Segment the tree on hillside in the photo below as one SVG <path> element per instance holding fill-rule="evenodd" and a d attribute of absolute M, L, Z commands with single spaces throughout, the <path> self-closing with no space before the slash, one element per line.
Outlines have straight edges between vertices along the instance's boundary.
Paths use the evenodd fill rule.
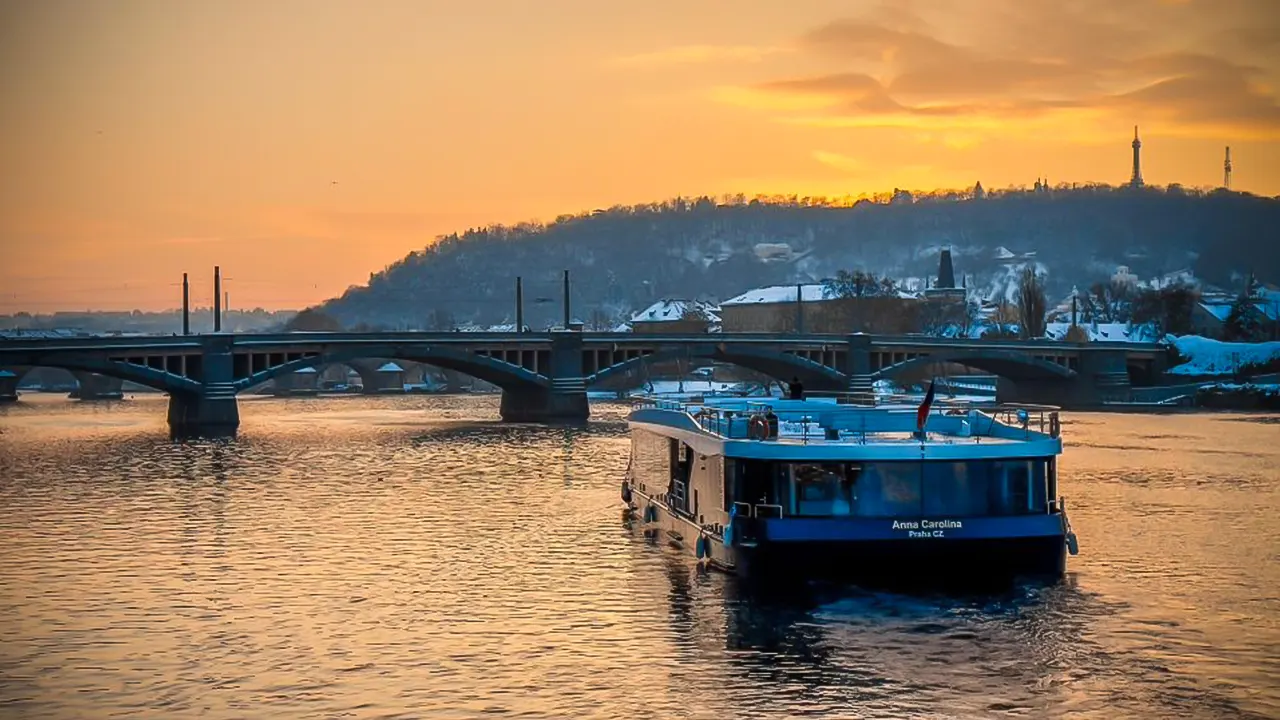
<path fill-rule="evenodd" d="M 1132 292 L 1131 286 L 1121 281 L 1113 280 L 1109 282 L 1096 282 L 1090 286 L 1089 293 L 1082 298 L 1082 315 L 1084 319 L 1092 322 L 1109 323 L 1128 321 Z"/>
<path fill-rule="evenodd" d="M 1243 267 L 1266 277 L 1280 277 L 1280 244 L 1257 242 L 1280 223 L 1280 200 L 1246 194 L 1123 188 L 1089 185 L 1038 194 L 1010 189 L 985 188 L 986 200 L 968 200 L 969 192 L 912 192 L 912 202 L 890 204 L 888 193 L 879 199 L 763 197 L 730 199 L 688 198 L 564 215 L 551 222 L 481 227 L 444 236 L 374 274 L 366 287 L 355 287 L 320 308 L 348 327 L 360 321 L 391 327 L 421 327 L 430 308 L 443 308 L 462 322 L 489 325 L 510 318 L 514 278 L 523 276 L 531 326 L 544 326 L 557 320 L 553 304 L 541 308 L 533 300 L 539 296 L 558 297 L 562 271 L 571 271 L 576 305 L 585 308 L 600 304 L 619 314 L 644 307 L 660 297 L 686 296 L 693 287 L 701 297 L 727 299 L 751 288 L 795 282 L 796 276 L 823 267 L 861 268 L 863 274 L 925 277 L 934 274 L 936 256 L 921 251 L 950 238 L 974 249 L 956 257 L 974 284 L 1004 283 L 1008 262 L 993 251 L 1004 246 L 1019 255 L 1031 252 L 1054 273 L 1043 281 L 1049 297 L 1065 294 L 1075 282 L 1085 291 L 1099 263 L 1131 266 L 1134 274 L 1149 276 L 1191 261 L 1193 273 L 1207 282 L 1225 285 Z M 790 246 L 793 262 L 780 262 L 755 252 L 760 242 Z M 836 297 L 884 292 L 855 281 L 853 292 L 837 289 Z"/>
<path fill-rule="evenodd" d="M 968 337 L 978 315 L 978 308 L 976 302 L 933 299 L 926 299 L 919 307 L 920 331 L 927 335 L 942 337 Z"/>
<path fill-rule="evenodd" d="M 1001 300 L 996 306 L 990 318 L 991 328 L 985 332 L 982 337 L 992 339 L 1013 338 L 1018 336 L 1018 328 L 1020 324 L 1020 318 L 1018 306 Z"/>
<path fill-rule="evenodd" d="M 1264 336 L 1262 324 L 1255 306 L 1255 299 L 1241 294 L 1232 305 L 1225 321 L 1223 329 L 1223 339 L 1228 341 L 1241 342 L 1253 342 L 1261 340 Z"/>
<path fill-rule="evenodd" d="M 431 313 L 427 322 L 429 330 L 435 332 L 448 332 L 454 330 L 456 326 L 453 314 L 440 307 L 436 307 Z"/>
<path fill-rule="evenodd" d="M 1021 272 L 1016 293 L 1020 321 L 1020 336 L 1024 338 L 1039 338 L 1044 336 L 1046 329 L 1046 310 L 1047 302 L 1041 278 L 1034 266 L 1027 266 Z"/>
<path fill-rule="evenodd" d="M 309 308 L 301 311 L 283 325 L 286 332 L 340 332 L 344 330 L 343 326 L 336 319 L 324 312 L 313 308 Z"/>
<path fill-rule="evenodd" d="M 1191 322 L 1193 309 L 1199 300 L 1199 293 L 1194 287 L 1181 283 L 1173 283 L 1161 288 L 1147 288 L 1138 292 L 1133 299 L 1131 319 L 1133 323 L 1150 325 L 1159 334 L 1185 335 L 1191 333 Z"/>
<path fill-rule="evenodd" d="M 593 308 L 590 312 L 587 320 L 585 324 L 585 329 L 589 331 L 600 332 L 606 332 L 611 330 L 617 325 L 610 316 L 600 308 Z"/>
<path fill-rule="evenodd" d="M 824 281 L 824 289 L 827 296 L 834 298 L 850 298 L 876 296 L 882 293 L 888 282 L 888 287 L 892 287 L 892 281 L 887 278 L 881 280 L 873 274 L 858 270 L 851 271 L 839 270 L 835 277 Z"/>

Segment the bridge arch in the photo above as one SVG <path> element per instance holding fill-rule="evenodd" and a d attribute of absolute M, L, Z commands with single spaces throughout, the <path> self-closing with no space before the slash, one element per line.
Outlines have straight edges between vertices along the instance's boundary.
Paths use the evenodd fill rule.
<path fill-rule="evenodd" d="M 1069 379 L 1076 377 L 1077 372 L 1060 364 L 1015 351 L 995 349 L 984 350 L 946 351 L 924 355 L 883 367 L 871 374 L 874 379 L 892 379 L 933 364 L 952 363 L 983 371 L 1012 381 Z"/>
<path fill-rule="evenodd" d="M 545 389 L 551 387 L 547 378 L 520 366 L 490 357 L 447 346 L 435 346 L 428 348 L 399 348 L 392 346 L 368 346 L 325 352 L 279 364 L 234 381 L 234 389 L 239 392 L 284 375 L 308 368 L 332 364 L 348 364 L 361 360 L 397 360 L 417 362 L 455 371 L 480 379 L 504 389 Z"/>
<path fill-rule="evenodd" d="M 817 362 L 791 354 L 768 348 L 760 348 L 722 343 L 709 343 L 682 347 L 667 347 L 603 368 L 585 378 L 588 387 L 631 373 L 644 372 L 654 365 L 682 360 L 708 360 L 727 363 L 755 371 L 784 382 L 796 376 L 812 390 L 827 389 L 844 390 L 847 386 L 847 378 L 843 373 Z"/>
<path fill-rule="evenodd" d="M 117 360 L 100 359 L 89 356 L 59 354 L 28 357 L 15 371 L 15 384 L 19 384 L 28 371 L 38 367 L 62 369 L 74 373 L 92 373 L 134 383 L 167 393 L 194 393 L 200 390 L 200 384 L 193 380 L 164 370 Z"/>

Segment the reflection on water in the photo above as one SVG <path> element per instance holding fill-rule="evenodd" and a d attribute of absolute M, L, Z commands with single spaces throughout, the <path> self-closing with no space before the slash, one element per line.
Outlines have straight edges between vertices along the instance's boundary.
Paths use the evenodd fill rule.
<path fill-rule="evenodd" d="M 132 712 L 151 717 L 471 717 L 512 712 L 535 717 L 740 718 L 824 713 L 842 717 L 1274 717 L 1279 715 L 1280 528 L 1280 443 L 1274 417 L 1071 415 L 1061 485 L 1083 547 L 1064 583 L 981 595 L 927 595 L 821 588 L 761 594 L 627 528 L 616 494 L 628 452 L 621 408 L 601 405 L 587 429 L 499 425 L 495 398 L 346 398 L 242 401 L 243 430 L 235 440 L 170 442 L 161 397 L 101 405 L 29 396 L 0 415 L 0 716 L 40 718 L 103 717 Z"/>

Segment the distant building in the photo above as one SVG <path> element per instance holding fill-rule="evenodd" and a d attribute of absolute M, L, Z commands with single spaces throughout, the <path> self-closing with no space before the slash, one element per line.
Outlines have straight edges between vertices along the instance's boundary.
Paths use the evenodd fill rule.
<path fill-rule="evenodd" d="M 699 333 L 711 331 L 720 326 L 719 308 L 710 303 L 699 301 L 664 299 L 633 315 L 630 319 L 631 331 L 638 333 Z"/>
<path fill-rule="evenodd" d="M 951 249 L 943 249 L 940 254 L 938 274 L 934 283 L 924 291 L 925 299 L 934 302 L 956 301 L 961 303 L 966 299 L 967 289 L 956 284 Z"/>
<path fill-rule="evenodd" d="M 1111 279 L 1113 283 L 1126 286 L 1132 288 L 1137 286 L 1139 281 L 1137 276 L 1131 272 L 1129 267 L 1121 265 L 1116 270 Z"/>
<path fill-rule="evenodd" d="M 1193 334 L 1214 338 L 1223 338 L 1226 333 L 1226 324 L 1232 310 L 1239 299 L 1238 295 L 1215 289 L 1211 289 L 1203 292 L 1192 312 L 1191 325 Z M 1254 296 L 1246 307 L 1246 311 L 1259 329 L 1261 335 L 1266 338 L 1274 338 L 1280 335 L 1280 292 L 1263 288 Z"/>
<path fill-rule="evenodd" d="M 906 293 L 839 298 L 832 296 L 824 283 L 771 286 L 753 289 L 719 304 L 722 332 L 771 332 L 846 333 L 859 332 L 897 334 L 917 331 L 919 326 L 919 298 Z"/>

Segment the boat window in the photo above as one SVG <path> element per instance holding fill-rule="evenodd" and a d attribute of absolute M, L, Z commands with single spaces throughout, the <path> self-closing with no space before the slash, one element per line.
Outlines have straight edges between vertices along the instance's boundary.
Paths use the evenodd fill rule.
<path fill-rule="evenodd" d="M 863 463 L 855 485 L 855 500 L 854 511 L 855 515 L 879 517 L 918 516 L 921 512 L 922 490 L 922 464 L 918 462 Z"/>
<path fill-rule="evenodd" d="M 1046 463 L 1043 459 L 1035 460 L 1006 460 L 993 462 L 989 497 L 992 515 L 1014 515 L 1045 512 L 1047 500 Z"/>
<path fill-rule="evenodd" d="M 989 490 L 991 463 L 987 461 L 968 461 L 964 462 L 924 462 L 923 514 L 927 516 L 978 516 L 990 514 Z"/>
<path fill-rule="evenodd" d="M 853 504 L 853 484 L 844 464 L 794 464 L 790 466 L 794 492 L 793 514 L 811 516 L 846 516 L 852 514 Z"/>

